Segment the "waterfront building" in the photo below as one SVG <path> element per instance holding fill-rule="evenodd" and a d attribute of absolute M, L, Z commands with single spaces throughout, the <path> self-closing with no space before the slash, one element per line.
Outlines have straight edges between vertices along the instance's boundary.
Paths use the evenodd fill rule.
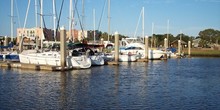
<path fill-rule="evenodd" d="M 37 37 L 39 40 L 43 39 L 45 41 L 54 41 L 56 39 L 56 41 L 60 41 L 60 31 L 58 30 L 56 34 L 56 38 L 55 39 L 54 36 L 54 30 L 45 28 L 36 27 L 34 28 L 18 28 L 17 31 L 17 39 L 16 43 L 18 44 L 20 42 L 22 35 L 24 38 L 24 43 L 26 42 L 35 41 Z M 66 40 L 68 40 L 72 38 L 75 42 L 76 40 L 80 41 L 84 38 L 87 38 L 88 32 L 89 31 L 83 30 L 84 31 L 80 30 L 75 30 L 75 29 L 71 31 L 71 37 L 70 35 L 70 31 L 67 30 L 66 33 Z"/>

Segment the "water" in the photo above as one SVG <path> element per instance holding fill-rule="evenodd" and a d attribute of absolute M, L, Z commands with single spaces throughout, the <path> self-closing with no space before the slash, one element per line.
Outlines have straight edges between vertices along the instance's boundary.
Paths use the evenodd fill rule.
<path fill-rule="evenodd" d="M 189 109 L 210 110 L 216 110 L 220 109 L 220 58 L 185 58 L 183 59 L 170 59 L 167 61 L 151 61 L 147 63 L 143 62 L 135 62 L 130 63 L 124 62 L 117 66 L 111 65 L 92 67 L 91 69 L 79 70 L 74 70 L 66 72 L 35 71 L 31 70 L 9 69 L 0 69 L 0 110 L 29 109 L 38 109 L 42 110 L 47 109 L 143 109 L 156 110 L 160 109 L 165 110 L 185 110 Z"/>

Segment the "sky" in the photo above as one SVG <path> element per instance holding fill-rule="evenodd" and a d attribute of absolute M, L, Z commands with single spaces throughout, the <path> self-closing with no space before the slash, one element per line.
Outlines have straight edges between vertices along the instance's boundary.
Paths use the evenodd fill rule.
<path fill-rule="evenodd" d="M 142 36 L 142 18 L 138 24 L 141 11 L 144 6 L 144 32 L 145 36 L 151 36 L 152 33 L 157 34 L 163 34 L 170 33 L 175 36 L 183 32 L 185 35 L 192 36 L 196 37 L 200 31 L 210 28 L 217 30 L 220 30 L 220 0 L 111 0 L 110 7 L 110 17 L 108 17 L 108 1 L 104 0 L 84 0 L 84 30 L 89 30 L 98 29 L 103 32 L 108 32 L 108 18 L 110 18 L 110 34 L 114 34 L 116 31 L 120 34 L 125 35 L 131 37 L 138 36 Z M 14 15 L 13 19 L 14 25 L 14 36 L 16 36 L 16 28 L 31 28 L 36 27 L 35 20 L 35 0 L 30 0 L 30 8 L 29 8 L 26 26 L 24 26 L 24 22 L 27 9 L 28 5 L 28 0 L 14 0 Z M 11 0 L 0 0 L 0 36 L 11 36 L 11 31 L 10 25 L 11 21 L 10 17 L 11 11 Z M 43 12 L 45 15 L 44 17 L 47 28 L 53 28 L 52 5 L 52 0 L 43 0 Z M 60 19 L 60 26 L 64 26 L 68 31 L 69 27 L 69 0 L 64 0 L 64 3 Z M 76 6 L 74 3 L 72 8 L 76 7 L 80 16 L 78 17 L 75 9 L 74 20 L 75 24 L 75 28 L 79 30 L 81 29 L 80 25 L 82 16 L 82 0 L 77 0 Z M 57 16 L 60 12 L 62 0 L 55 0 L 56 4 Z M 38 22 L 38 26 L 40 26 L 40 15 L 38 14 Z M 38 2 L 38 13 L 40 12 L 40 7 Z M 93 10 L 96 10 L 94 15 Z"/>

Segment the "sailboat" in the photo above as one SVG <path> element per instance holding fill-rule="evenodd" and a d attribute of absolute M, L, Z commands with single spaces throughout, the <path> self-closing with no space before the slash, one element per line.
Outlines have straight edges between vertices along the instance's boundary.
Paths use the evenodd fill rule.
<path fill-rule="evenodd" d="M 30 53 L 26 51 L 23 51 L 23 52 L 19 54 L 20 60 L 21 63 L 30 64 L 46 65 L 55 66 L 60 66 L 61 64 L 60 52 L 55 51 L 43 52 L 36 52 Z M 71 55 L 68 55 L 66 58 L 66 66 L 74 68 L 90 68 L 91 66 L 91 59 L 89 58 L 85 55 L 79 55 L 75 56 Z M 42 6 L 43 0 L 42 2 L 41 0 L 41 8 Z M 42 10 L 42 8 L 40 9 Z M 42 15 L 42 11 L 41 12 Z"/>
<path fill-rule="evenodd" d="M 121 48 L 119 51 L 121 52 L 119 53 L 128 54 L 137 55 L 135 56 L 139 59 L 141 59 L 145 58 L 146 54 L 145 56 L 145 45 L 141 39 L 139 38 L 124 38 L 126 39 L 122 39 L 122 43 L 124 44 L 124 48 Z M 148 59 L 152 60 L 161 59 L 165 53 L 163 51 L 154 49 L 153 48 L 149 48 L 151 49 L 148 49 Z M 144 38 L 144 7 L 143 7 L 140 15 L 142 15 L 142 20 L 143 18 L 142 25 L 142 29 L 143 27 L 142 31 L 143 31 L 142 33 Z M 152 34 L 153 32 L 153 25 L 152 27 Z M 136 31 L 135 34 L 134 36 L 136 36 Z M 140 21 L 140 18 L 139 19 Z M 139 21 L 138 22 L 139 24 Z M 137 31 L 137 28 L 136 29 Z"/>
<path fill-rule="evenodd" d="M 11 0 L 11 17 L 10 15 L 11 19 L 11 42 L 8 43 L 8 38 L 9 37 L 5 36 L 5 46 L 0 46 L 1 49 L 5 49 L 5 51 L 1 52 L 0 55 L 0 61 L 17 61 L 15 62 L 19 61 L 19 56 L 17 52 L 12 49 L 14 45 L 13 44 L 13 38 L 14 34 L 13 36 L 14 27 L 14 23 L 13 19 L 14 15 L 13 9 L 14 11 L 13 6 L 14 8 L 14 3 L 13 1 L 15 0 Z"/>

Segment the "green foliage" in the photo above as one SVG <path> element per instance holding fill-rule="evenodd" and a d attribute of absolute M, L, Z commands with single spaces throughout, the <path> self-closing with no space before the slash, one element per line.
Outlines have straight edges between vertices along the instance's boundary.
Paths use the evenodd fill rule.
<path fill-rule="evenodd" d="M 176 37 L 176 39 L 182 39 L 183 41 L 188 42 L 190 40 L 191 40 L 189 36 L 184 34 L 178 34 Z"/>
<path fill-rule="evenodd" d="M 208 41 L 210 43 L 219 43 L 220 35 L 220 31 L 218 30 L 210 29 L 206 29 L 204 30 L 199 32 L 199 37 L 204 40 Z"/>
<path fill-rule="evenodd" d="M 199 47 L 203 47 L 207 48 L 208 46 L 208 44 L 209 42 L 203 39 L 201 39 L 199 43 Z"/>
<path fill-rule="evenodd" d="M 107 32 L 103 32 L 96 30 L 95 33 L 96 31 L 96 37 L 95 35 L 96 40 L 101 40 L 103 38 L 104 41 L 107 41 L 108 39 L 108 33 Z M 93 41 L 94 39 L 94 31 L 93 30 L 89 30 L 91 31 L 88 31 L 88 36 L 87 40 L 89 41 Z M 112 42 L 114 42 L 115 38 L 114 40 L 114 35 L 109 35 L 109 40 Z M 123 39 L 121 38 L 126 38 L 126 36 L 119 34 L 119 40 Z"/>
<path fill-rule="evenodd" d="M 194 39 L 196 38 L 194 37 L 200 38 L 202 39 L 200 43 L 198 44 L 202 47 L 208 47 L 209 44 L 216 43 L 220 44 L 220 31 L 218 30 L 210 29 L 206 29 L 204 30 L 199 32 L 198 36 L 192 37 L 194 36 L 190 36 L 183 34 L 179 34 L 176 36 L 169 34 L 168 37 L 169 42 L 172 42 L 176 40 L 181 38 L 182 40 L 186 42 L 191 41 Z M 149 44 L 153 43 L 152 44 L 152 45 L 158 47 L 160 45 L 164 45 L 164 39 L 167 38 L 167 34 L 154 34 L 152 39 L 152 36 L 149 36 Z M 108 39 L 108 34 L 107 32 L 103 32 L 96 30 L 96 37 L 95 35 L 96 40 L 101 40 L 103 38 L 104 41 L 107 41 Z M 88 36 L 87 40 L 91 41 L 94 40 L 94 32 L 95 31 L 91 30 L 88 32 Z M 109 35 L 109 40 L 112 42 L 114 42 L 114 35 Z M 123 39 L 121 38 L 125 38 L 128 37 L 120 34 L 119 36 L 119 40 Z"/>

